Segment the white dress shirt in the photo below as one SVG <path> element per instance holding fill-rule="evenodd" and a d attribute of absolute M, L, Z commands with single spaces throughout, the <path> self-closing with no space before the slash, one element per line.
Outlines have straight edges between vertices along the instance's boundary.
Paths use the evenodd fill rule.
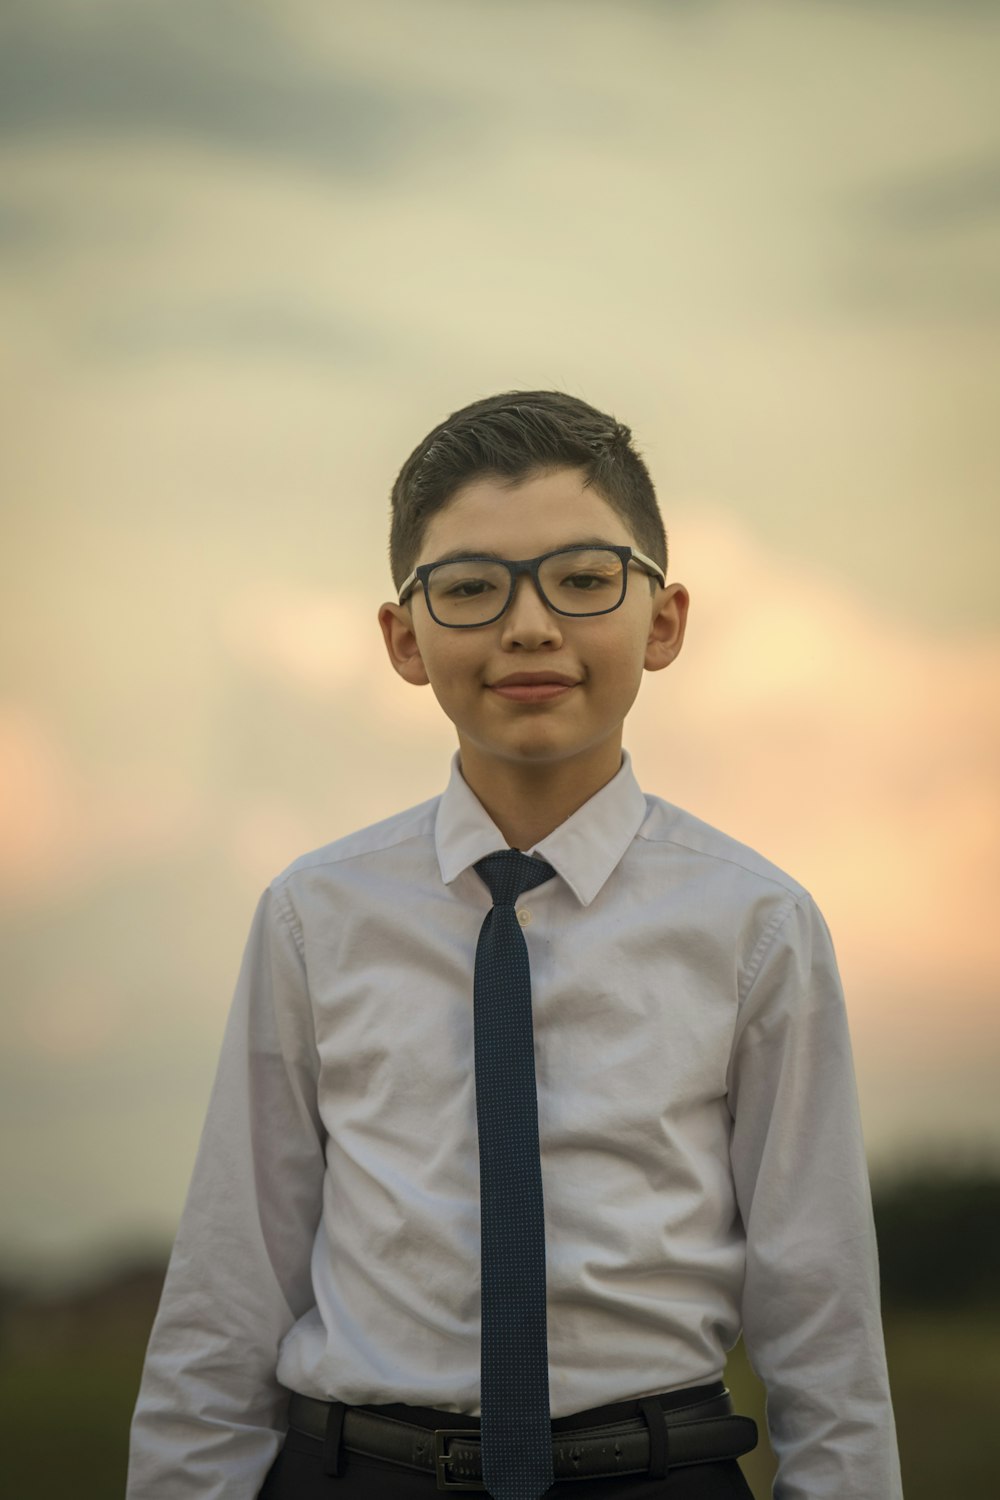
<path fill-rule="evenodd" d="M 780 1463 L 775 1500 L 898 1500 L 901 1489 L 880 1319 L 873 1219 L 842 991 L 828 927 L 808 891 L 762 856 L 676 806 L 640 791 L 626 751 L 617 776 L 533 849 L 558 872 L 518 906 L 531 964 L 546 1241 L 551 1415 L 717 1380 L 742 1327 L 751 1361 L 767 1386 L 770 1435 Z M 492 899 L 472 865 L 506 841 L 462 777 L 457 752 L 444 795 L 299 857 L 263 891 L 252 922 L 190 1189 L 150 1342 L 132 1432 L 128 1500 L 253 1500 L 281 1443 L 287 1389 L 351 1404 L 402 1402 L 477 1415 L 480 1371 L 480 1216 L 473 1040 L 473 965 L 479 930 Z"/>

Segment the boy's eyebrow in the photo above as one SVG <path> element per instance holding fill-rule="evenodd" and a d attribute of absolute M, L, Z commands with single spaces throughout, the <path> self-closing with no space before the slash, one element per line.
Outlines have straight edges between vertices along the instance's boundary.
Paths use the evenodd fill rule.
<path fill-rule="evenodd" d="M 515 560 L 506 558 L 502 554 L 488 550 L 476 550 L 468 547 L 453 549 L 432 560 L 436 563 L 441 563 L 476 558 L 500 561 Z M 606 537 L 592 536 L 573 540 L 549 551 L 560 551 L 566 548 L 613 547 L 622 544 L 610 542 Z"/>

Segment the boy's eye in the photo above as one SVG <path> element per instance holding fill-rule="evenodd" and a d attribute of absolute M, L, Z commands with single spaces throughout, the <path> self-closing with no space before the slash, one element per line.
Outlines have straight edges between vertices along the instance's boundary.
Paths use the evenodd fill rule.
<path fill-rule="evenodd" d="M 585 596 L 603 594 L 609 597 L 621 589 L 622 571 L 620 557 L 610 550 L 595 547 L 577 549 L 550 556 L 541 564 L 540 579 L 544 591 L 560 608 L 560 603 L 569 612 L 583 612 L 607 604 L 607 599 L 584 603 Z"/>
<path fill-rule="evenodd" d="M 462 559 L 436 565 L 429 576 L 428 595 L 432 612 L 447 623 L 453 620 L 459 623 L 474 623 L 488 618 L 499 609 L 498 599 L 502 598 L 508 584 L 508 573 L 503 565 L 484 560 Z"/>
<path fill-rule="evenodd" d="M 449 585 L 442 591 L 445 596 L 451 598 L 466 598 L 477 597 L 495 586 L 489 581 L 481 578 L 467 578 Z"/>
<path fill-rule="evenodd" d="M 579 592 L 594 591 L 609 582 L 608 578 L 592 573 L 574 573 L 563 580 L 563 587 L 568 587 Z"/>
<path fill-rule="evenodd" d="M 579 570 L 562 576 L 559 580 L 558 589 L 564 593 L 585 594 L 595 593 L 618 587 L 620 583 L 620 577 L 609 570 Z"/>

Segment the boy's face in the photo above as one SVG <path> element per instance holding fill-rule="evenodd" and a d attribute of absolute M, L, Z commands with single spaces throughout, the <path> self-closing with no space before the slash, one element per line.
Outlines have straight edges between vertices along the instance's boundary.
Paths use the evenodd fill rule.
<path fill-rule="evenodd" d="M 623 721 L 636 696 L 643 671 L 667 667 L 681 649 L 688 605 L 688 593 L 679 583 L 650 590 L 649 576 L 635 565 L 629 566 L 626 596 L 619 609 L 604 615 L 568 617 L 548 609 L 528 576 L 520 577 L 505 615 L 491 624 L 461 629 L 443 627 L 431 618 L 419 584 L 404 605 L 384 604 L 378 614 L 392 664 L 407 682 L 431 685 L 444 712 L 456 726 L 464 770 L 467 756 L 481 769 L 489 763 L 604 765 L 610 777 L 619 765 Z M 530 558 L 561 547 L 600 539 L 614 545 L 638 545 L 624 522 L 598 493 L 584 486 L 580 469 L 552 469 L 509 490 L 484 477 L 469 482 L 429 521 L 417 562 L 431 563 L 458 549 L 470 554 L 493 553 L 510 560 Z M 552 696 L 528 699 L 502 687 L 513 673 L 565 679 L 565 685 Z"/>

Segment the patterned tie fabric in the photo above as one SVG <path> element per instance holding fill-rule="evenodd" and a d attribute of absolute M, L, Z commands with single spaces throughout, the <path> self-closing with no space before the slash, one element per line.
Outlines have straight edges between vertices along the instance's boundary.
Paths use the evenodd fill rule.
<path fill-rule="evenodd" d="M 548 1385 L 544 1218 L 538 1132 L 529 959 L 514 905 L 522 894 L 556 875 L 552 866 L 512 848 L 479 859 L 474 868 L 493 895 L 494 905 L 482 924 L 475 959 L 474 998 L 475 1067 L 482 1225 L 481 1443 L 484 1484 L 495 1500 L 536 1500 L 554 1483 Z"/>

